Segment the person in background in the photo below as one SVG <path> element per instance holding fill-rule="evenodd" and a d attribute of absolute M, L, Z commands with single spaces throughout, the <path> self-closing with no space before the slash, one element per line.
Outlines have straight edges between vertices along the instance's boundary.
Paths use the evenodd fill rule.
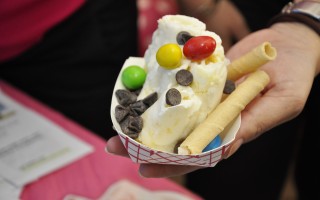
<path fill-rule="evenodd" d="M 319 113 L 319 96 L 314 92 L 319 90 L 319 70 L 320 43 L 318 33 L 302 22 L 278 22 L 268 27 L 268 22 L 289 1 L 259 1 L 223 0 L 219 2 L 200 0 L 189 11 L 185 10 L 185 14 L 197 17 L 208 24 L 208 28 L 220 34 L 228 56 L 231 60 L 240 56 L 256 45 L 269 40 L 278 50 L 277 60 L 262 67 L 271 77 L 271 82 L 262 95 L 246 108 L 242 115 L 242 125 L 235 141 L 231 147 L 226 159 L 213 168 L 202 169 L 184 166 L 141 165 L 140 172 L 144 177 L 166 177 L 189 173 L 187 186 L 200 194 L 206 199 L 218 198 L 277 199 L 279 195 L 291 159 L 295 152 L 297 137 L 300 145 L 296 167 L 299 196 L 309 199 L 319 196 L 309 185 L 318 185 L 319 176 L 314 159 L 319 151 L 317 143 L 319 128 L 316 117 Z M 7 0 L 2 0 L 0 6 L 0 79 L 7 81 L 22 90 L 81 124 L 106 139 L 115 135 L 109 115 L 110 102 L 114 83 L 126 57 L 137 55 L 137 12 L 136 1 L 123 2 L 112 0 L 74 0 L 70 1 L 54 0 L 43 1 L 27 0 L 19 3 Z M 117 136 L 108 140 L 107 151 L 121 155 L 128 156 Z M 193 2 L 186 0 L 181 5 L 181 12 Z M 303 134 L 299 136 L 297 131 L 303 123 Z M 207 186 L 202 182 L 209 179 L 213 180 Z"/>
<path fill-rule="evenodd" d="M 279 199 L 290 163 L 295 162 L 295 176 L 299 199 L 320 199 L 319 193 L 313 189 L 320 181 L 319 166 L 315 160 L 320 152 L 319 145 L 319 125 L 317 121 L 320 110 L 319 82 L 320 62 L 320 24 L 319 19 L 306 17 L 301 20 L 294 15 L 288 14 L 283 17 L 274 18 L 289 1 L 257 1 L 249 0 L 245 1 L 237 0 L 230 1 L 224 0 L 218 1 L 199 1 L 197 6 L 194 2 L 185 0 L 181 11 L 186 14 L 193 11 L 193 15 L 206 22 L 209 29 L 221 35 L 226 50 L 226 56 L 232 60 L 242 55 L 264 41 L 269 41 L 277 49 L 278 55 L 276 60 L 268 63 L 261 68 L 271 76 L 271 81 L 263 93 L 250 104 L 246 108 L 242 113 L 242 123 L 235 140 L 226 154 L 227 159 L 220 162 L 213 168 L 202 169 L 198 167 L 149 164 L 140 165 L 140 174 L 145 177 L 169 177 L 187 174 L 187 187 L 198 193 L 206 199 Z M 124 156 L 128 156 L 119 138 L 115 136 L 109 140 L 106 148 L 108 152 Z M 311 1 L 315 9 L 319 11 L 320 1 Z M 200 2 L 205 3 L 202 7 Z"/>
<path fill-rule="evenodd" d="M 137 4 L 143 0 L 131 1 L 123 5 L 120 1 L 112 0 L 73 0 L 66 2 L 62 0 L 49 0 L 45 1 L 27 0 L 16 2 L 8 0 L 1 0 L 0 8 L 0 78 L 32 96 L 77 122 L 104 139 L 108 139 L 116 134 L 112 127 L 110 112 L 111 98 L 115 81 L 125 60 L 130 56 L 141 56 L 143 51 L 147 44 L 141 44 L 144 35 L 139 32 L 141 23 L 147 19 L 139 19 L 139 9 Z M 173 8 L 164 9 L 162 14 L 172 12 Z M 146 32 L 153 29 L 144 27 Z M 163 5 L 159 0 L 158 5 Z M 170 5 L 175 5 L 172 1 Z"/>
<path fill-rule="evenodd" d="M 8 0 L 1 0 L 0 8 L 0 79 L 4 80 L 82 125 L 98 135 L 102 138 L 106 139 L 114 135 L 109 112 L 114 83 L 123 63 L 128 56 L 138 56 L 137 29 L 137 8 L 135 0 L 124 3 L 116 0 L 74 0 L 70 1 L 58 0 L 48 0 L 44 1 L 26 0 L 17 2 Z"/>

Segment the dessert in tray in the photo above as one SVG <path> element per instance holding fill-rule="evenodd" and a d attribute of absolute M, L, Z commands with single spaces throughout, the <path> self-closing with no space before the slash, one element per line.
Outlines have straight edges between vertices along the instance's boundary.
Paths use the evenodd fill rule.
<path fill-rule="evenodd" d="M 131 57 L 126 60 L 116 82 L 112 99 L 111 112 L 111 117 L 115 128 L 134 162 L 146 162 L 172 164 L 181 164 L 207 166 L 214 166 L 232 141 L 240 125 L 240 113 L 244 108 L 269 82 L 269 77 L 265 72 L 257 70 L 261 65 L 275 58 L 276 54 L 275 49 L 267 42 L 262 44 L 252 51 L 232 63 L 225 57 L 221 39 L 217 34 L 206 30 L 205 24 L 195 18 L 181 15 L 167 15 L 158 20 L 158 27 L 153 36 L 152 41 L 143 57 Z M 240 85 L 236 86 L 235 81 L 246 74 L 251 74 Z"/>

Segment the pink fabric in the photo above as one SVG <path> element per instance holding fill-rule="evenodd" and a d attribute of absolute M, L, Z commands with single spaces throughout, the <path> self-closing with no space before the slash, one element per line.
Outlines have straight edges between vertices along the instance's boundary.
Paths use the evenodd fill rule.
<path fill-rule="evenodd" d="M 140 56 L 143 56 L 146 49 L 151 42 L 153 32 L 155 31 L 158 25 L 157 20 L 163 16 L 169 14 L 176 14 L 178 11 L 178 7 L 176 1 L 177 0 L 137 0 L 138 4 L 139 14 L 138 22 L 139 38 L 139 52 Z"/>
<path fill-rule="evenodd" d="M 41 40 L 44 34 L 51 28 L 73 13 L 76 10 L 86 1 L 84 0 L 4 0 L 0 0 L 0 62 L 11 58 L 20 54 Z M 177 14 L 178 8 L 175 0 L 137 0 L 139 11 L 138 27 L 139 31 L 139 52 L 142 57 L 151 40 L 152 34 L 157 27 L 157 20 L 167 14 Z"/>
<path fill-rule="evenodd" d="M 48 30 L 70 15 L 82 5 L 86 1 L 82 0 L 1 0 L 0 3 L 0 61 L 4 61 L 18 55 L 38 42 Z"/>
<path fill-rule="evenodd" d="M 91 154 L 63 168 L 57 170 L 25 186 L 21 196 L 21 200 L 49 199 L 56 200 L 60 199 L 69 194 L 74 194 L 83 196 L 90 198 L 95 199 L 102 195 L 111 184 L 122 179 L 127 179 L 147 188 L 151 190 L 168 190 L 180 192 L 197 200 L 201 199 L 200 197 L 179 185 L 167 179 L 141 178 L 138 174 L 138 165 L 134 163 L 129 159 L 117 156 L 108 155 L 104 150 L 106 142 L 89 131 L 64 116 L 32 98 L 26 94 L 14 88 L 6 82 L 0 80 L 0 87 L 5 93 L 24 105 L 32 109 L 65 129 L 81 139 L 94 146 L 95 151 Z"/>

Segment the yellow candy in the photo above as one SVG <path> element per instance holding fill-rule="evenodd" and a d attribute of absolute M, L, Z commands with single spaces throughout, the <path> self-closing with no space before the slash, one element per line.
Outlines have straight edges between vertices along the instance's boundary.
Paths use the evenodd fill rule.
<path fill-rule="evenodd" d="M 161 46 L 158 50 L 156 56 L 157 61 L 160 66 L 165 68 L 166 69 L 173 69 L 179 67 L 182 57 L 182 51 L 179 45 L 171 43 Z"/>

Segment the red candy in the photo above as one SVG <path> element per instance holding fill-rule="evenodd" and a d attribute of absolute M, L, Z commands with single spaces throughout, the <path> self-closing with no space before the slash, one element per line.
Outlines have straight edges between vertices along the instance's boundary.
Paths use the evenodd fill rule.
<path fill-rule="evenodd" d="M 216 42 L 212 37 L 208 36 L 198 36 L 190 39 L 186 42 L 183 48 L 183 52 L 185 56 L 186 57 L 191 60 L 201 60 L 206 58 L 210 56 L 214 51 L 216 47 Z"/>

